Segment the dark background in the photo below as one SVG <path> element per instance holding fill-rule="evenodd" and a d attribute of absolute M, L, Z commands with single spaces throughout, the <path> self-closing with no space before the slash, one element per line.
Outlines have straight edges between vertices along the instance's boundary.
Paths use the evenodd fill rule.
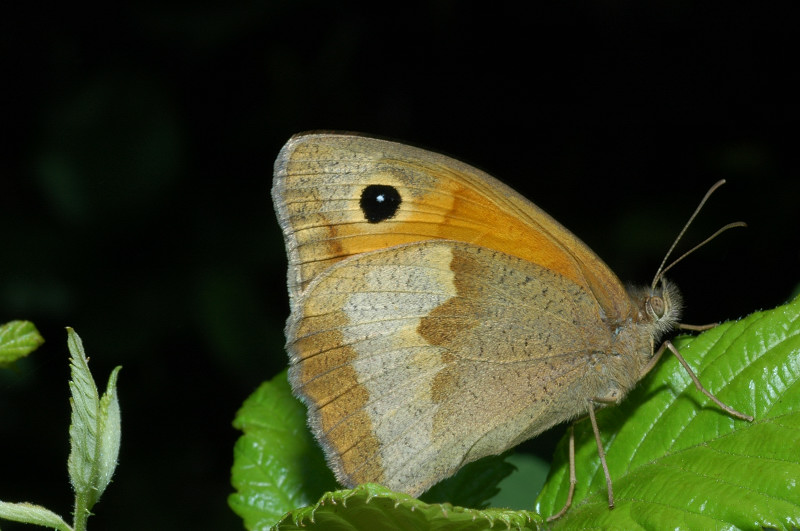
<path fill-rule="evenodd" d="M 123 365 L 119 385 L 123 424 L 120 465 L 89 526 L 98 529 L 238 529 L 242 522 L 227 508 L 232 447 L 238 434 L 230 425 L 239 404 L 262 382 L 286 366 L 282 330 L 287 313 L 284 246 L 269 198 L 272 164 L 281 144 L 296 132 L 312 129 L 356 130 L 398 139 L 447 153 L 485 169 L 536 202 L 588 243 L 623 279 L 648 284 L 665 251 L 706 189 L 719 178 L 728 179 L 680 245 L 685 250 L 728 221 L 745 220 L 750 226 L 722 236 L 671 272 L 687 299 L 686 323 L 733 319 L 786 302 L 796 288 L 800 267 L 797 91 L 796 24 L 790 13 L 762 3 L 745 8 L 732 3 L 598 1 L 572 6 L 530 4 L 526 12 L 502 3 L 426 2 L 364 8 L 351 3 L 316 1 L 182 3 L 171 1 L 92 6 L 24 4 L 6 11 L 1 23 L 4 82 L 1 207 L 0 320 L 33 319 L 48 342 L 13 369 L 0 372 L 0 500 L 39 502 L 68 518 L 72 500 L 66 469 L 69 418 L 66 326 L 73 326 L 84 340 L 95 377 L 102 386 L 114 365 Z M 528 447 L 549 457 L 551 437 Z"/>

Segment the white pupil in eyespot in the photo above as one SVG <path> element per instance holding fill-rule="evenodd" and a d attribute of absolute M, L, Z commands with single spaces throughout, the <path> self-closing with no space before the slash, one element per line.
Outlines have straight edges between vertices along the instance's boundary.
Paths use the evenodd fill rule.
<path fill-rule="evenodd" d="M 385 198 L 383 194 L 381 194 L 376 196 L 376 200 L 379 204 L 380 203 L 384 202 Z"/>

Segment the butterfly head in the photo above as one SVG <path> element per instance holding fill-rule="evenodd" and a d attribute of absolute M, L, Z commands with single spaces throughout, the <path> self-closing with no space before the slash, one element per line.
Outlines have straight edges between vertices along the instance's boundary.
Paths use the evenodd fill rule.
<path fill-rule="evenodd" d="M 638 313 L 635 320 L 651 329 L 652 338 L 657 342 L 660 337 L 675 328 L 679 321 L 682 308 L 682 298 L 676 286 L 662 278 L 656 286 L 637 288 L 630 291 L 632 299 L 638 308 Z"/>

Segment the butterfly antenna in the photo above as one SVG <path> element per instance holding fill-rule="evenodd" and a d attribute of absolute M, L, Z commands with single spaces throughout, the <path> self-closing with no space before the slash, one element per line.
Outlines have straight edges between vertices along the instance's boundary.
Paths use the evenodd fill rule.
<path fill-rule="evenodd" d="M 665 273 L 689 255 L 729 229 L 736 227 L 746 227 L 745 222 L 736 222 L 728 224 L 719 229 L 712 235 L 685 253 L 675 260 L 669 265 L 665 267 L 667 261 L 677 245 L 693 221 L 710 197 L 719 187 L 726 183 L 724 179 L 715 183 L 706 193 L 676 238 L 666 254 L 659 267 L 650 288 L 654 289 L 656 285 L 663 277 Z"/>

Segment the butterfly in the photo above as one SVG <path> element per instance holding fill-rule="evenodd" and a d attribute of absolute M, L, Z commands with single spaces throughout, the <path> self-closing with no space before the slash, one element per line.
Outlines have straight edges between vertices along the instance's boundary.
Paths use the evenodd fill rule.
<path fill-rule="evenodd" d="M 354 134 L 306 133 L 291 137 L 276 159 L 272 197 L 287 248 L 290 313 L 286 326 L 289 378 L 294 393 L 308 406 L 309 424 L 339 482 L 350 487 L 370 481 L 416 496 L 471 461 L 502 452 L 562 422 L 589 415 L 598 434 L 593 410 L 601 404 L 618 403 L 655 364 L 665 347 L 680 355 L 668 341 L 656 349 L 663 335 L 678 326 L 682 301 L 677 289 L 659 273 L 650 287 L 627 289 L 605 263 L 585 244 L 537 206 L 486 173 L 454 159 L 407 145 Z M 730 414 L 752 419 L 723 404 L 700 387 Z M 607 478 L 607 468 L 598 435 L 598 448 Z M 611 481 L 607 479 L 610 507 L 613 503 Z"/>

